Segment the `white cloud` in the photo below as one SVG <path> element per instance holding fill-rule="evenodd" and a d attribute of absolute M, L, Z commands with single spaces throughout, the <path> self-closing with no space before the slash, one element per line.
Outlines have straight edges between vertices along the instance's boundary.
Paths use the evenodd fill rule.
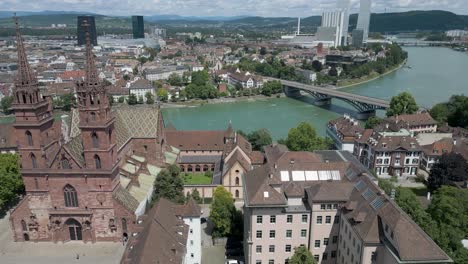
<path fill-rule="evenodd" d="M 18 0 L 2 0 L 0 3 L 0 10 L 18 11 L 38 11 L 42 10 L 73 11 L 86 11 L 109 15 L 123 15 L 140 14 L 145 15 L 168 14 L 174 14 L 186 16 L 223 16 L 246 15 L 273 16 L 308 16 L 321 14 L 325 10 L 336 7 L 336 1 L 332 0 L 238 0 L 36 0 L 32 1 Z M 373 0 L 373 12 L 397 12 L 411 10 L 446 10 L 461 14 L 468 14 L 468 0 Z M 351 0 L 352 11 L 357 11 L 359 4 L 359 0 Z"/>

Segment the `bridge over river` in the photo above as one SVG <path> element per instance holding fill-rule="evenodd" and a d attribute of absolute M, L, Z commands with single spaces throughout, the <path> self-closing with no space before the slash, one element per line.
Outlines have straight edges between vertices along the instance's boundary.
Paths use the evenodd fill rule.
<path fill-rule="evenodd" d="M 331 104 L 332 99 L 338 99 L 346 102 L 353 106 L 358 112 L 358 119 L 366 119 L 376 114 L 376 110 L 386 110 L 390 105 L 388 101 L 376 98 L 354 94 L 337 90 L 335 86 L 316 86 L 290 81 L 277 79 L 268 77 L 264 77 L 263 79 L 279 81 L 282 83 L 285 94 L 289 97 L 297 97 L 301 95 L 300 90 L 309 94 L 315 99 L 315 105 L 322 106 Z"/>

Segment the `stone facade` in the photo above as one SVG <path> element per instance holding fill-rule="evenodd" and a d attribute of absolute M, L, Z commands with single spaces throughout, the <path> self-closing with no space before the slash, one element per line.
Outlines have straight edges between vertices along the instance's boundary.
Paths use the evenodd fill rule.
<path fill-rule="evenodd" d="M 26 196 L 11 212 L 10 219 L 15 241 L 43 241 L 64 242 L 72 240 L 81 240 L 85 242 L 108 241 L 120 241 L 130 233 L 135 223 L 134 209 L 126 205 L 117 193 L 121 190 L 119 178 L 119 161 L 114 130 L 115 119 L 112 115 L 106 91 L 99 81 L 88 36 L 86 52 L 87 60 L 85 81 L 77 84 L 79 123 L 80 134 L 70 139 L 68 133 L 62 133 L 60 127 L 67 124 L 53 121 L 51 100 L 40 96 L 37 81 L 28 64 L 21 36 L 17 25 L 17 41 L 19 65 L 19 72 L 14 92 L 15 98 L 12 108 L 16 116 L 14 131 L 20 157 L 22 178 L 25 184 Z"/>

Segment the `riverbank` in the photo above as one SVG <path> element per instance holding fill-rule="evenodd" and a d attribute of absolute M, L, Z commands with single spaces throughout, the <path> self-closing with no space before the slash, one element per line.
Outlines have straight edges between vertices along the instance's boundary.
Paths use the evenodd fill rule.
<path fill-rule="evenodd" d="M 273 98 L 281 98 L 286 97 L 284 93 L 273 95 L 269 97 L 264 95 L 257 95 L 237 97 L 227 97 L 211 99 L 203 100 L 193 100 L 181 102 L 175 102 L 164 103 L 160 106 L 165 109 L 178 108 L 182 108 L 197 107 L 202 106 L 208 104 L 224 104 L 244 102 L 249 102 L 266 101 Z"/>
<path fill-rule="evenodd" d="M 336 89 L 338 90 L 352 87 L 368 83 L 383 77 L 396 71 L 402 68 L 407 62 L 407 59 L 400 64 L 386 71 L 385 73 L 381 74 L 374 72 L 364 78 L 348 80 L 344 81 L 345 84 L 338 84 Z"/>

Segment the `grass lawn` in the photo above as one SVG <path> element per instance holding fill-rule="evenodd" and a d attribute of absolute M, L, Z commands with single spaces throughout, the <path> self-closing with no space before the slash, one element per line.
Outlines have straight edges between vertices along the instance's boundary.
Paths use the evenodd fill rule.
<path fill-rule="evenodd" d="M 428 190 L 427 187 L 421 187 L 419 188 L 407 188 L 409 189 L 418 196 L 422 197 L 426 197 L 427 195 Z"/>
<path fill-rule="evenodd" d="M 187 173 L 187 174 L 183 174 L 181 175 L 183 179 L 184 183 L 184 184 L 191 185 L 207 184 L 211 184 L 212 180 L 212 176 L 208 176 L 203 173 L 191 173 L 193 174 Z"/>

